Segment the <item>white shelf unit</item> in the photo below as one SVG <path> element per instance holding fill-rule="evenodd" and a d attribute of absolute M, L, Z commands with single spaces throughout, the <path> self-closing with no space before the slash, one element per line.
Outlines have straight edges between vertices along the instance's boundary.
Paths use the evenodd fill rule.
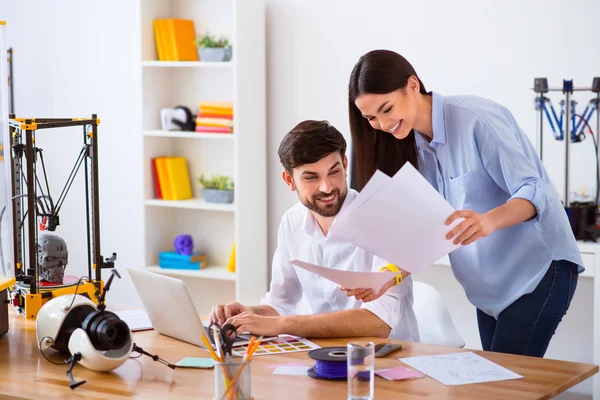
<path fill-rule="evenodd" d="M 223 62 L 189 61 L 157 61 L 150 60 L 146 61 L 142 61 L 142 67 L 164 67 L 187 68 L 191 67 L 196 68 L 213 68 L 224 69 L 233 67 L 234 63 L 230 62 Z"/>
<path fill-rule="evenodd" d="M 148 130 L 143 132 L 144 136 L 159 137 L 176 138 L 199 139 L 222 140 L 234 140 L 234 134 L 211 133 L 205 132 L 197 132 L 175 131 L 152 130 Z"/>
<path fill-rule="evenodd" d="M 227 204 L 213 203 L 207 202 L 202 199 L 176 200 L 149 199 L 145 201 L 145 206 L 164 207 L 184 209 L 209 210 L 214 211 L 235 212 L 236 210 L 235 203 Z"/>
<path fill-rule="evenodd" d="M 268 289 L 266 186 L 266 69 L 265 46 L 265 0 L 144 0 L 139 2 L 141 7 L 142 83 L 142 120 L 144 187 L 142 203 L 144 210 L 144 238 L 145 268 L 150 271 L 177 277 L 185 281 L 198 312 L 206 314 L 214 303 L 236 301 L 256 304 Z M 229 37 L 233 48 L 233 59 L 228 62 L 192 62 L 158 61 L 152 21 L 166 18 L 190 19 L 194 21 L 196 36 L 208 32 Z M 234 123 L 235 134 L 165 131 L 161 130 L 159 115 L 162 108 L 183 105 L 197 115 L 199 101 L 233 101 Z M 194 199 L 169 201 L 156 198 L 152 176 L 151 159 L 158 156 L 186 156 Z M 195 250 L 206 251 L 209 266 L 195 271 L 158 268 L 158 252 L 173 249 L 173 240 L 179 234 L 192 234 Z M 228 175 L 235 180 L 235 200 L 233 204 L 215 204 L 202 200 L 197 178 L 203 173 Z M 226 267 L 234 242 L 236 246 L 236 273 L 229 272 Z"/>
<path fill-rule="evenodd" d="M 235 281 L 235 275 L 230 273 L 225 266 L 212 266 L 208 268 L 196 271 L 185 270 L 169 269 L 161 268 L 158 266 L 148 266 L 147 270 L 163 274 L 168 275 L 179 277 L 191 277 L 198 278 L 222 280 L 229 281 Z"/>

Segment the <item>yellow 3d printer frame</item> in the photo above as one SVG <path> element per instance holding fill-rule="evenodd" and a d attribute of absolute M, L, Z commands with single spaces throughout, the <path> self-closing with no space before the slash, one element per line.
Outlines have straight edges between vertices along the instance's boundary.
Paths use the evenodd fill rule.
<path fill-rule="evenodd" d="M 101 276 L 102 268 L 114 268 L 115 252 L 111 258 L 103 259 L 100 250 L 99 193 L 98 184 L 98 126 L 100 121 L 94 113 L 91 118 L 38 118 L 34 119 L 16 118 L 14 114 L 10 114 L 9 123 L 10 146 L 5 146 L 5 157 L 10 157 L 9 166 L 11 171 L 10 194 L 10 209 L 12 213 L 13 238 L 12 248 L 16 283 L 11 289 L 12 304 L 28 319 L 35 319 L 41 307 L 49 300 L 58 296 L 76 293 L 88 297 L 97 304 L 104 285 Z M 85 172 L 85 193 L 87 219 L 88 276 L 80 278 L 77 284 L 63 285 L 53 288 L 40 287 L 37 251 L 38 226 L 52 232 L 59 223 L 59 214 L 60 208 L 77 172 L 83 163 Z M 36 146 L 36 133 L 40 130 L 81 126 L 83 133 L 83 147 L 58 201 L 55 203 L 50 195 L 41 149 Z M 46 194 L 36 171 L 39 158 L 48 192 Z M 46 200 L 46 206 L 40 206 Z"/>

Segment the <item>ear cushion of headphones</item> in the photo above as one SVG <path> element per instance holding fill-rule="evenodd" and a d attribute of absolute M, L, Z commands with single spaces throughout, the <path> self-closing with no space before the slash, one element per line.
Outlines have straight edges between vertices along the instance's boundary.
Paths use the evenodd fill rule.
<path fill-rule="evenodd" d="M 183 110 L 186 116 L 186 120 L 184 125 L 182 126 L 182 130 L 187 131 L 194 131 L 195 129 L 195 123 L 194 118 L 189 108 L 188 108 L 184 106 L 178 106 L 174 108 Z"/>

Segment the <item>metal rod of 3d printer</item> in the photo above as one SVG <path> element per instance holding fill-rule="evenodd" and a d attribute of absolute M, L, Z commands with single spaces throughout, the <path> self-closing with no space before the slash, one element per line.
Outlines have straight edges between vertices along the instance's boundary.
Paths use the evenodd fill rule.
<path fill-rule="evenodd" d="M 595 138 L 597 145 L 596 152 L 600 153 L 600 142 L 599 138 L 600 132 L 600 92 L 597 93 L 596 102 L 596 111 L 597 121 L 595 134 Z M 596 205 L 600 204 L 600 200 L 598 197 L 596 200 Z M 600 165 L 597 165 L 597 167 L 600 171 Z M 596 185 L 600 184 L 598 181 Z M 596 193 L 598 193 L 598 189 L 597 188 Z"/>
<path fill-rule="evenodd" d="M 86 150 L 84 165 L 85 186 L 86 210 L 86 222 L 87 244 L 88 278 L 92 279 L 92 252 L 91 247 L 90 224 L 90 200 L 91 192 L 90 194 L 89 175 L 88 161 L 89 159 L 89 147 Z M 83 142 L 84 146 L 88 146 L 88 141 L 87 126 L 83 126 Z"/>
<path fill-rule="evenodd" d="M 29 268 L 32 268 L 35 274 L 30 281 L 30 294 L 37 294 L 37 275 L 38 277 L 37 264 L 36 233 L 36 223 L 37 215 L 35 207 L 35 175 L 34 166 L 35 164 L 33 142 L 33 130 L 27 128 L 25 142 L 26 140 L 27 194 L 27 204 L 28 214 L 27 218 L 28 224 L 28 232 Z M 26 124 L 31 124 L 31 120 L 26 120 Z"/>
<path fill-rule="evenodd" d="M 93 121 L 92 126 L 92 195 L 93 229 L 94 253 L 95 275 L 97 281 L 101 280 L 102 259 L 101 258 L 100 228 L 99 207 L 99 184 L 98 180 L 99 175 L 98 170 L 98 141 L 97 134 L 98 136 L 97 115 L 93 113 L 92 118 Z"/>
<path fill-rule="evenodd" d="M 563 89 L 565 93 L 566 98 L 565 117 L 565 148 L 565 201 L 564 206 L 569 208 L 569 174 L 570 152 L 571 136 L 569 127 L 570 109 L 569 105 L 571 91 Z"/>
<path fill-rule="evenodd" d="M 544 98 L 543 94 L 544 93 L 540 94 L 541 102 L 542 102 L 540 107 L 539 118 L 540 129 L 539 134 L 539 154 L 540 160 L 544 161 L 543 160 L 543 136 L 544 114 L 545 107 L 544 102 Z M 548 118 L 550 122 L 551 124 L 551 122 L 550 118 Z"/>

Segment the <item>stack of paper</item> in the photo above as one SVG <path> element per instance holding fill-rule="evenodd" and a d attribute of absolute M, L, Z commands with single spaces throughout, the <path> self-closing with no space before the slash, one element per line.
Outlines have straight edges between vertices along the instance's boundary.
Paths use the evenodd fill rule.
<path fill-rule="evenodd" d="M 338 215 L 330 230 L 333 234 L 358 246 L 409 272 L 415 272 L 429 266 L 458 247 L 445 237 L 452 228 L 463 220 L 459 218 L 449 225 L 445 225 L 445 221 L 455 210 L 410 163 L 406 163 L 392 178 L 380 171 L 376 172 L 352 203 Z"/>

